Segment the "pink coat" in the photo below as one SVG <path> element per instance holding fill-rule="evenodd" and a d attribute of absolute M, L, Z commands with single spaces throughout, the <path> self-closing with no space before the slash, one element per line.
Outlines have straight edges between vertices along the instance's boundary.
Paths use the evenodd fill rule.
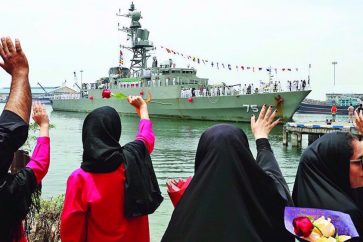
<path fill-rule="evenodd" d="M 150 242 L 148 216 L 143 216 L 130 219 L 124 216 L 124 197 L 125 169 L 123 163 L 115 171 L 108 173 L 92 173 L 84 171 L 80 168 L 74 171 L 67 180 L 67 187 L 61 221 L 61 238 L 62 242 L 145 242 Z M 142 140 L 150 154 L 153 150 L 155 140 L 151 121 L 142 119 L 139 124 L 139 130 L 135 140 Z"/>
<path fill-rule="evenodd" d="M 49 168 L 50 158 L 50 138 L 48 137 L 38 137 L 37 140 L 37 144 L 34 150 L 30 161 L 27 165 L 27 167 L 31 169 L 34 173 L 37 183 L 38 185 L 47 173 Z M 24 236 L 21 238 L 19 242 L 27 242 L 27 240 L 24 231 Z"/>

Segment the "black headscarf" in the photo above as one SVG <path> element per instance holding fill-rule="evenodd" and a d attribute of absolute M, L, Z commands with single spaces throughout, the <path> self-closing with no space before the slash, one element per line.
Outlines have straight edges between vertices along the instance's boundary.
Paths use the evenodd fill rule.
<path fill-rule="evenodd" d="M 229 242 L 252 241 L 256 242 L 261 241 L 293 241 L 293 238 L 289 235 L 284 226 L 283 216 L 286 200 L 281 197 L 273 179 L 259 167 L 250 150 L 246 135 L 242 130 L 230 125 L 221 124 L 211 127 L 202 134 L 197 149 L 195 161 L 195 174 L 190 184 L 175 209 L 167 229 L 161 242 L 174 242 L 178 241 L 199 242 L 203 241 L 214 242 L 228 241 Z"/>
<path fill-rule="evenodd" d="M 353 154 L 352 142 L 353 138 L 351 134 L 345 133 L 331 133 L 323 136 L 317 140 L 306 149 L 301 157 L 295 181 L 293 192 L 293 199 L 296 206 L 318 208 L 333 210 L 344 212 L 350 215 L 356 227 L 359 234 L 363 236 L 363 212 L 359 207 L 358 203 L 363 203 L 363 200 L 356 202 L 350 186 L 349 175 L 350 160 Z"/>
<path fill-rule="evenodd" d="M 21 170 L 14 174 L 7 173 L 13 160 L 14 154 L 25 142 L 27 138 L 29 126 L 16 114 L 8 110 L 4 110 L 0 117 L 0 201 L 0 242 L 11 242 L 18 241 L 21 237 L 22 222 L 32 210 L 32 213 L 39 208 L 40 187 L 36 183 L 36 179 L 32 170 L 28 168 L 19 169 Z M 30 215 L 31 219 L 34 217 Z"/>
<path fill-rule="evenodd" d="M 83 160 L 81 167 L 84 171 L 95 173 L 107 173 L 116 170 L 120 164 L 124 163 L 126 172 L 125 195 L 125 215 L 128 217 L 134 217 L 153 213 L 163 200 L 153 168 L 150 156 L 143 142 L 138 140 L 128 143 L 121 148 L 119 141 L 121 134 L 121 121 L 119 116 L 115 109 L 111 107 L 105 106 L 94 110 L 86 117 L 83 126 L 82 134 L 83 148 Z"/>
<path fill-rule="evenodd" d="M 119 142 L 121 135 L 121 121 L 117 112 L 111 107 L 106 106 L 104 107 L 98 108 L 89 113 L 85 119 L 83 125 L 82 133 L 83 151 L 83 160 L 81 167 L 83 170 L 94 173 L 103 173 L 115 171 L 123 161 L 121 149 Z"/>

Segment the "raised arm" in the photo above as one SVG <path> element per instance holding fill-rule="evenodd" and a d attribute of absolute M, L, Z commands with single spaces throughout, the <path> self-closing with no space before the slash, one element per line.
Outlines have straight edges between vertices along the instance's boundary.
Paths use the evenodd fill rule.
<path fill-rule="evenodd" d="M 268 140 L 268 136 L 271 130 L 279 123 L 279 119 L 274 121 L 277 111 L 278 110 L 273 111 L 271 106 L 268 108 L 264 105 L 261 110 L 258 119 L 256 120 L 255 116 L 252 116 L 251 121 L 251 128 L 255 138 L 256 142 L 257 151 L 257 155 L 256 159 L 257 163 L 275 182 L 277 188 L 281 196 L 286 200 L 287 204 L 292 204 L 292 201 L 288 187 L 273 153 L 270 144 Z"/>
<path fill-rule="evenodd" d="M 136 110 L 140 117 L 139 127 L 138 132 L 135 139 L 143 141 L 149 153 L 150 154 L 151 154 L 154 148 L 155 136 L 152 127 L 152 123 L 150 119 L 149 118 L 146 102 L 139 96 L 129 96 L 128 99 L 129 103 L 133 106 L 134 106 Z"/>
<path fill-rule="evenodd" d="M 30 161 L 27 166 L 29 168 L 34 172 L 36 179 L 37 183 L 40 183 L 48 171 L 50 160 L 50 150 L 49 127 L 49 121 L 47 113 L 44 105 L 42 105 L 38 102 L 33 104 L 33 113 L 32 117 L 35 122 L 39 125 L 40 129 L 39 137 L 37 139 L 37 144 L 34 150 Z"/>
<path fill-rule="evenodd" d="M 0 62 L 0 66 L 7 72 L 12 76 L 10 92 L 8 100 L 5 106 L 5 110 L 8 110 L 13 112 L 20 116 L 26 123 L 29 123 L 30 114 L 31 110 L 31 91 L 28 78 L 29 71 L 29 67 L 27 59 L 21 47 L 20 41 L 17 39 L 15 39 L 15 47 L 10 37 L 1 37 L 0 51 L 0 55 L 4 62 Z"/>
<path fill-rule="evenodd" d="M 261 168 L 272 173 L 277 173 L 281 174 L 280 170 L 277 163 L 268 140 L 268 136 L 271 131 L 279 122 L 279 120 L 274 121 L 275 115 L 276 117 L 277 110 L 273 111 L 271 105 L 268 109 L 264 104 L 259 115 L 256 121 L 255 115 L 251 117 L 251 129 L 256 141 L 257 148 L 258 154 L 256 159 Z"/>

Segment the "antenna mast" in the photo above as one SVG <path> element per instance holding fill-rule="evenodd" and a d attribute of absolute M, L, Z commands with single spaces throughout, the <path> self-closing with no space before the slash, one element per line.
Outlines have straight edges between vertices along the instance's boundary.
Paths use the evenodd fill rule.
<path fill-rule="evenodd" d="M 128 14 L 121 14 L 121 10 L 119 8 L 119 13 L 115 14 L 118 16 L 130 18 L 131 22 L 130 27 L 124 27 L 120 28 L 120 22 L 118 25 L 118 30 L 126 33 L 128 38 L 127 39 L 131 41 L 131 46 L 126 46 L 120 45 L 120 47 L 128 50 L 132 52 L 133 56 L 131 60 L 130 70 L 131 76 L 141 76 L 142 70 L 147 68 L 147 59 L 151 56 L 147 53 L 154 49 L 153 43 L 148 40 L 149 36 L 149 31 L 146 29 L 142 29 L 139 21 L 142 17 L 141 12 L 136 10 L 133 1 L 130 7 Z"/>

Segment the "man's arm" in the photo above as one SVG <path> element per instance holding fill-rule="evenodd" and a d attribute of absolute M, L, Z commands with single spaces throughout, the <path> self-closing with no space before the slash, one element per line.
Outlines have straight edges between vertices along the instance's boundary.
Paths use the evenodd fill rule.
<path fill-rule="evenodd" d="M 29 71 L 29 67 L 27 59 L 21 47 L 19 39 L 15 39 L 15 47 L 10 37 L 1 37 L 0 51 L 0 55 L 4 62 L 0 62 L 0 66 L 7 72 L 12 76 L 10 92 L 8 100 L 5 106 L 5 110 L 8 110 L 13 112 L 20 116 L 26 123 L 29 123 L 30 114 L 31 110 L 31 91 L 28 78 Z"/>

